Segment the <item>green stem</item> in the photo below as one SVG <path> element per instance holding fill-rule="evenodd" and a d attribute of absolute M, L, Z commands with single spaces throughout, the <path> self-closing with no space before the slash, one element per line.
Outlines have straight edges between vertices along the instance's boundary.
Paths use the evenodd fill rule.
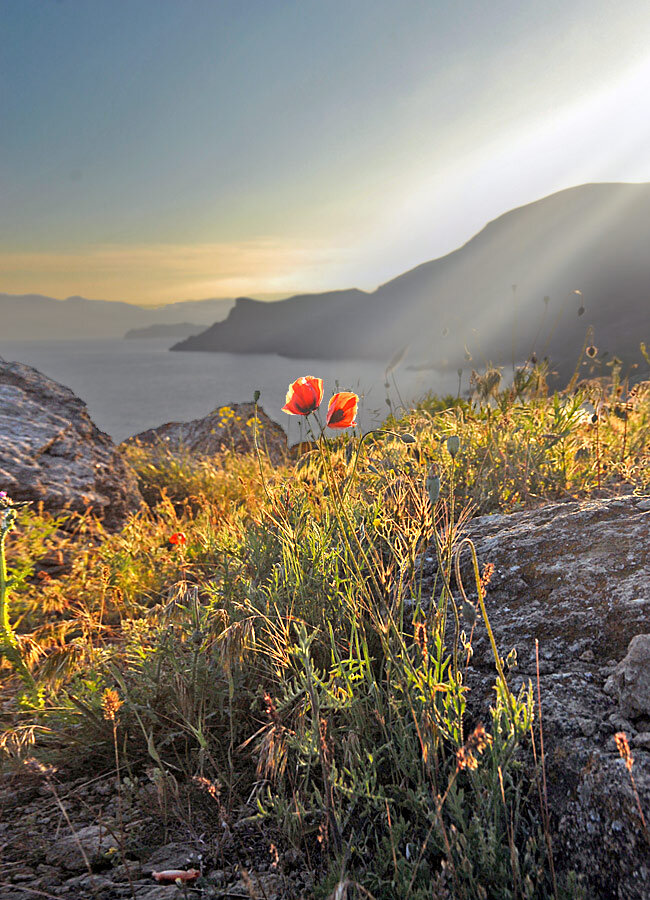
<path fill-rule="evenodd" d="M 5 656 L 25 684 L 33 694 L 37 695 L 37 687 L 33 677 L 22 658 L 19 644 L 10 622 L 9 613 L 9 582 L 6 564 L 5 543 L 7 532 L 14 522 L 10 522 L 9 526 L 4 526 L 0 534 L 0 656 Z"/>
<path fill-rule="evenodd" d="M 469 547 L 472 557 L 472 561 L 479 603 L 491 646 L 497 671 L 503 685 L 508 701 L 508 710 L 511 717 L 511 723 L 514 729 L 516 724 L 515 719 L 515 702 L 507 682 L 494 636 L 487 613 L 484 600 L 484 595 L 475 546 L 470 538 L 464 538 L 456 551 L 456 569 L 459 586 L 466 602 L 470 602 L 465 595 L 460 576 L 460 555 L 465 544 Z"/>
<path fill-rule="evenodd" d="M 341 495 L 341 501 L 345 500 L 355 476 L 359 457 L 362 445 L 367 438 L 374 434 L 385 434 L 392 435 L 401 439 L 401 435 L 393 430 L 387 429 L 373 429 L 363 434 L 359 441 L 354 460 L 352 472 Z"/>

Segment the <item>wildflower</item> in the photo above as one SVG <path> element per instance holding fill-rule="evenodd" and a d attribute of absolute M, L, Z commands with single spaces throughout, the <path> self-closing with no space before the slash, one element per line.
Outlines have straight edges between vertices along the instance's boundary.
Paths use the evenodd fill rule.
<path fill-rule="evenodd" d="M 304 376 L 290 384 L 287 392 L 285 405 L 281 410 L 288 414 L 305 416 L 315 411 L 323 400 L 323 380 L 312 376 Z"/>
<path fill-rule="evenodd" d="M 327 425 L 331 428 L 345 428 L 357 425 L 356 418 L 359 398 L 355 393 L 345 391 L 334 394 L 329 403 L 327 414 Z"/>
<path fill-rule="evenodd" d="M 120 708 L 123 703 L 118 694 L 114 689 L 108 688 L 103 692 L 102 699 L 102 707 L 104 719 L 108 721 L 114 721 Z"/>
<path fill-rule="evenodd" d="M 169 543 L 175 546 L 181 546 L 187 544 L 187 538 L 184 532 L 177 532 L 172 534 L 169 538 Z"/>

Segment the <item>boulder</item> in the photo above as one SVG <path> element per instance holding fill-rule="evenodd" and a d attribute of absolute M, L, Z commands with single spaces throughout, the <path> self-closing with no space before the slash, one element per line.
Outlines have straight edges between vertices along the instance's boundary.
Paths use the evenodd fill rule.
<path fill-rule="evenodd" d="M 82 512 L 90 509 L 103 520 L 109 529 L 119 528 L 127 515 L 139 507 L 141 500 L 135 476 L 109 437 L 98 429 L 89 417 L 85 403 L 71 391 L 28 365 L 0 360 L 0 489 L 6 491 L 14 500 L 33 501 L 56 513 L 67 510 Z"/>
<path fill-rule="evenodd" d="M 92 868 L 100 867 L 118 851 L 119 845 L 116 837 L 105 828 L 99 825 L 89 825 L 69 833 L 60 835 L 57 840 L 52 842 L 46 856 L 46 861 L 48 865 L 59 867 L 67 871 L 76 872 L 87 870 L 88 866 Z"/>
<path fill-rule="evenodd" d="M 508 673 L 512 689 L 536 678 L 535 640 L 539 640 L 539 666 L 548 787 L 557 868 L 579 872 L 590 898 L 650 898 L 650 863 L 648 836 L 642 825 L 632 784 L 615 744 L 614 733 L 625 731 L 634 755 L 633 774 L 646 820 L 650 820 L 650 711 L 648 706 L 650 677 L 650 560 L 649 556 L 650 514 L 644 501 L 634 495 L 616 498 L 552 504 L 538 509 L 506 515 L 483 516 L 472 521 L 466 533 L 475 543 L 481 567 L 491 562 L 495 567 L 486 598 L 487 611 L 502 656 L 516 648 L 518 664 Z M 474 637 L 474 653 L 468 677 L 476 715 L 486 719 L 494 682 L 494 665 L 485 627 L 479 619 Z M 429 554 L 425 567 L 425 584 L 432 584 L 434 557 Z M 471 582 L 468 554 L 462 569 L 467 587 Z"/>
<path fill-rule="evenodd" d="M 622 714 L 631 719 L 635 719 L 643 717 L 650 722 L 650 634 L 639 634 L 630 642 L 626 656 L 618 665 L 605 684 L 605 690 L 617 698 Z"/>
<path fill-rule="evenodd" d="M 168 423 L 135 435 L 127 440 L 125 445 L 138 444 L 156 448 L 173 455 L 190 454 L 196 458 L 213 456 L 227 449 L 239 452 L 251 452 L 254 448 L 254 431 L 255 405 L 251 403 L 233 404 L 220 407 L 204 417 L 183 423 Z M 258 407 L 257 412 L 257 431 L 259 448 L 275 463 L 285 461 L 287 454 L 287 440 L 285 432 Z"/>

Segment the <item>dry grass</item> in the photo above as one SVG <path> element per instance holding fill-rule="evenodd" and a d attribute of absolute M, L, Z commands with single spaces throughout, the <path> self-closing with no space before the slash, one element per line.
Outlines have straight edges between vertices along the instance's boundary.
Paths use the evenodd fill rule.
<path fill-rule="evenodd" d="M 231 821 L 241 807 L 306 852 L 325 897 L 337 884 L 381 898 L 441 896 L 543 898 L 554 893 L 536 793 L 523 765 L 534 716 L 532 685 L 512 697 L 494 645 L 496 699 L 489 723 L 467 722 L 463 667 L 470 641 L 463 628 L 468 616 L 484 616 L 453 584 L 463 520 L 474 511 L 511 510 L 550 498 L 650 488 L 650 386 L 590 380 L 563 394 L 548 394 L 540 369 L 521 373 L 515 387 L 500 392 L 495 377 L 476 379 L 473 399 L 444 403 L 431 397 L 388 425 L 394 432 L 312 449 L 290 467 L 274 468 L 254 455 L 227 454 L 208 462 L 149 457 L 142 447 L 128 452 L 151 508 L 131 518 L 119 534 L 106 535 L 96 523 L 78 519 L 76 532 L 60 532 L 60 523 L 39 511 L 23 511 L 6 544 L 12 575 L 12 614 L 25 658 L 40 687 L 39 704 L 14 699 L 3 745 L 7 759 L 54 754 L 109 760 L 119 751 L 118 767 L 153 762 L 159 784 L 213 785 L 221 822 Z M 423 596 L 418 563 L 422 549 L 432 544 L 439 559 L 434 594 Z M 39 560 L 60 552 L 66 563 L 57 577 L 39 576 Z M 474 588 L 482 598 L 490 578 L 475 571 Z M 176 531 L 188 536 L 185 546 L 168 543 Z M 580 896 L 579 888 L 567 886 L 565 896 Z M 398 438 L 409 431 L 416 442 Z"/>

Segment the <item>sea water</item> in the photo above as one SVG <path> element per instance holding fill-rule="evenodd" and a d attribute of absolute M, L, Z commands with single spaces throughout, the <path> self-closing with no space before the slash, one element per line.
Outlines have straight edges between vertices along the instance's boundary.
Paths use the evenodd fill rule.
<path fill-rule="evenodd" d="M 288 431 L 290 443 L 300 438 L 298 420 L 281 412 L 288 384 L 302 375 L 315 375 L 324 378 L 326 400 L 335 390 L 353 390 L 361 395 L 359 422 L 363 429 L 379 424 L 388 414 L 387 394 L 394 407 L 407 404 L 431 390 L 442 394 L 458 392 L 458 373 L 442 373 L 434 369 L 412 370 L 408 368 L 408 356 L 388 378 L 390 386 L 387 391 L 385 364 L 366 360 L 325 361 L 289 359 L 275 355 L 192 352 L 169 352 L 171 341 L 164 339 L 37 341 L 3 341 L 0 337 L 0 358 L 30 365 L 69 388 L 86 402 L 90 416 L 99 428 L 118 442 L 138 432 L 172 421 L 186 421 L 203 416 L 219 406 L 252 401 L 255 390 L 261 391 L 260 405 L 268 415 Z M 469 373 L 465 372 L 462 378 L 465 390 Z"/>

